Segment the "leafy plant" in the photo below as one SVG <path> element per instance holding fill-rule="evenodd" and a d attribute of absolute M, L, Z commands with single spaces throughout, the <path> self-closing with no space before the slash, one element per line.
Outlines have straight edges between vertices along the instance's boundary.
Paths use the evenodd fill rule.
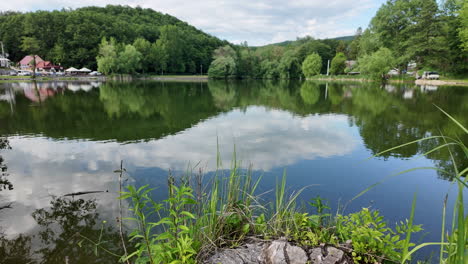
<path fill-rule="evenodd" d="M 146 185 L 141 187 L 137 190 L 132 186 L 128 187 L 129 192 L 123 192 L 120 198 L 123 199 L 131 198 L 133 205 L 131 209 L 136 217 L 126 218 L 135 222 L 139 225 L 130 235 L 131 239 L 140 241 L 136 244 L 137 250 L 127 256 L 127 259 L 137 256 L 137 263 L 195 263 L 195 257 L 196 251 L 194 247 L 193 235 L 192 231 L 189 227 L 193 225 L 194 215 L 185 209 L 186 206 L 197 203 L 193 199 L 192 188 L 185 186 L 178 187 L 170 183 L 170 194 L 168 199 L 161 204 L 154 202 L 149 195 L 152 190 Z M 160 217 L 162 213 L 167 215 L 157 222 L 148 221 L 148 218 L 155 213 Z M 154 229 L 158 227 L 164 231 L 158 234 Z"/>
<path fill-rule="evenodd" d="M 409 221 L 401 222 L 392 230 L 384 221 L 383 216 L 379 215 L 379 211 L 373 211 L 363 207 L 362 211 L 348 215 L 338 215 L 336 219 L 336 233 L 343 242 L 348 239 L 352 239 L 353 251 L 353 258 L 356 263 L 369 263 L 380 262 L 385 259 L 393 260 L 394 261 L 400 259 L 402 253 L 409 246 L 415 245 L 410 243 L 405 240 L 400 239 L 402 235 L 422 231 L 421 225 L 412 225 Z"/>

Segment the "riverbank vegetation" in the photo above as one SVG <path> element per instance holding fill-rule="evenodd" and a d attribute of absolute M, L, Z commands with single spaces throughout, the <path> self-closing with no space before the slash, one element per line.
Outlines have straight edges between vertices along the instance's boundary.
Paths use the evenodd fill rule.
<path fill-rule="evenodd" d="M 121 199 L 131 199 L 131 209 L 135 215 L 130 220 L 137 223 L 138 228 L 134 229 L 130 237 L 137 245 L 136 250 L 122 259 L 138 263 L 200 263 L 218 248 L 233 248 L 241 245 L 250 237 L 263 240 L 282 238 L 291 241 L 304 248 L 316 247 L 323 243 L 342 247 L 347 240 L 352 240 L 352 257 L 356 263 L 373 263 L 387 260 L 400 261 L 414 244 L 409 241 L 410 234 L 421 230 L 421 226 L 412 224 L 412 218 L 399 224 L 393 229 L 388 226 L 378 211 L 366 208 L 351 214 L 331 214 L 330 209 L 319 196 L 309 200 L 308 209 L 300 206 L 297 199 L 302 190 L 290 193 L 286 188 L 286 174 L 279 180 L 274 191 L 273 199 L 270 203 L 261 195 L 256 194 L 256 189 L 262 178 L 254 179 L 248 170 L 241 170 L 235 159 L 229 172 L 218 170 L 209 184 L 208 190 L 201 185 L 201 175 L 183 178 L 176 182 L 174 178 L 169 177 L 168 186 L 169 197 L 163 201 L 154 201 L 151 197 L 152 190 L 145 185 L 138 188 L 131 186 L 122 194 Z"/>

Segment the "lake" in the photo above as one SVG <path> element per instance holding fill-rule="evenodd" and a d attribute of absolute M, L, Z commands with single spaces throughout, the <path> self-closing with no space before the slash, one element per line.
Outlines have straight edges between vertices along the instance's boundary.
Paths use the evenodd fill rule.
<path fill-rule="evenodd" d="M 428 157 L 420 156 L 441 142 L 425 141 L 388 152 L 379 157 L 371 156 L 398 145 L 442 132 L 452 136 L 460 135 L 465 143 L 468 138 L 445 116 L 434 105 L 441 107 L 466 126 L 468 122 L 468 89 L 463 87 L 445 87 L 366 83 L 339 83 L 284 81 L 272 82 L 250 81 L 168 82 L 138 81 L 134 82 L 70 82 L 8 83 L 0 84 L 0 179 L 0 254 L 9 263 L 116 263 L 116 258 L 101 251 L 96 258 L 91 247 L 75 234 L 80 233 L 97 241 L 105 219 L 102 240 L 110 251 L 120 244 L 115 222 L 119 215 L 118 194 L 119 187 L 118 174 L 114 173 L 122 159 L 126 169 L 125 184 L 156 186 L 155 197 L 163 199 L 169 171 L 177 177 L 201 170 L 208 178 L 217 168 L 217 157 L 222 162 L 222 168 L 229 170 L 234 152 L 244 167 L 252 166 L 254 175 L 263 177 L 259 192 L 267 192 L 273 189 L 278 178 L 286 171 L 289 191 L 308 186 L 299 198 L 305 203 L 319 194 L 335 210 L 346 204 L 346 213 L 354 212 L 363 207 L 378 209 L 392 225 L 409 217 L 413 195 L 417 195 L 415 223 L 422 224 L 424 229 L 417 241 L 439 241 L 443 201 L 447 193 L 449 207 L 453 205 L 456 189 L 449 175 L 426 169 L 393 176 L 405 170 L 418 167 L 434 167 L 451 170 L 448 151 L 433 152 Z M 380 181 L 384 182 L 348 204 L 351 199 L 371 185 Z M 462 165 L 468 166 L 461 153 L 454 152 Z M 73 197 L 64 195 L 78 192 L 94 192 Z"/>

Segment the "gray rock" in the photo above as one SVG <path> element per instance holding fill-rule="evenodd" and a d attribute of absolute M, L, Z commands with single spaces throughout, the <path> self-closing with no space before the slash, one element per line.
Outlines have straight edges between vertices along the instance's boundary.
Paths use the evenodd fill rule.
<path fill-rule="evenodd" d="M 234 249 L 224 249 L 217 252 L 213 255 L 206 261 L 203 263 L 210 264 L 236 264 L 240 263 L 249 264 L 258 264 L 263 263 L 261 255 L 264 247 L 262 243 L 256 243 L 252 244 L 246 244 L 245 246 Z"/>
<path fill-rule="evenodd" d="M 322 264 L 332 264 L 341 263 L 344 258 L 344 252 L 341 250 L 334 247 L 329 246 L 327 247 L 326 248 L 327 254 L 323 260 Z"/>
<path fill-rule="evenodd" d="M 308 259 L 306 252 L 301 248 L 297 246 L 292 246 L 289 244 L 287 244 L 286 247 L 286 253 L 289 260 L 289 264 L 303 264 L 307 263 Z"/>
<path fill-rule="evenodd" d="M 276 240 L 269 243 L 256 242 L 234 249 L 223 249 L 217 252 L 204 262 L 206 264 L 235 264 L 239 263 L 246 264 L 304 264 L 308 263 L 317 264 L 349 264 L 345 253 L 340 249 L 330 246 L 321 245 L 320 247 L 313 248 L 309 250 L 309 255 L 300 247 L 292 245 L 285 241 Z"/>
<path fill-rule="evenodd" d="M 322 263 L 324 257 L 322 253 L 322 248 L 318 247 L 316 248 L 312 248 L 314 249 L 310 250 L 309 258 L 310 258 L 312 264 L 318 264 Z"/>
<path fill-rule="evenodd" d="M 286 260 L 285 254 L 284 254 L 287 243 L 283 241 L 273 241 L 270 245 L 265 248 L 263 252 L 263 259 L 264 263 L 269 264 L 283 264 L 287 263 Z"/>

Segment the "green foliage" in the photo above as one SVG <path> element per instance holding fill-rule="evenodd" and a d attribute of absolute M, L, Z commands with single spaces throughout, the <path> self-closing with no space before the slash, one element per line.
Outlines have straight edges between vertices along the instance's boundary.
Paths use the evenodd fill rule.
<path fill-rule="evenodd" d="M 235 76 L 236 68 L 235 60 L 231 57 L 222 57 L 215 59 L 211 64 L 208 72 L 208 76 L 211 78 L 220 79 L 225 78 L 223 79 L 232 78 Z"/>
<path fill-rule="evenodd" d="M 234 78 L 237 72 L 237 67 L 236 63 L 237 55 L 235 51 L 228 45 L 215 49 L 213 56 L 214 60 L 212 62 L 208 71 L 208 77 L 216 79 L 221 79 Z"/>
<path fill-rule="evenodd" d="M 37 55 L 40 49 L 40 41 L 33 37 L 22 37 L 21 42 L 21 49 L 28 54 Z"/>
<path fill-rule="evenodd" d="M 341 52 L 338 52 L 331 62 L 330 73 L 336 75 L 343 74 L 346 67 L 346 59 L 347 61 L 345 54 Z"/>
<path fill-rule="evenodd" d="M 310 54 L 312 55 L 307 56 L 303 63 L 302 64 L 302 68 L 303 74 L 307 77 L 311 77 L 319 74 L 322 67 L 322 59 L 319 54 L 315 53 Z"/>
<path fill-rule="evenodd" d="M 40 55 L 43 59 L 57 61 L 66 67 L 86 67 L 92 69 L 97 67 L 96 58 L 99 54 L 99 45 L 103 38 L 109 39 L 113 38 L 124 46 L 128 44 L 140 44 L 138 39 L 143 39 L 153 44 L 162 38 L 161 50 L 172 57 L 170 61 L 166 61 L 168 68 L 164 71 L 175 73 L 192 73 L 202 65 L 205 70 L 210 63 L 213 50 L 226 43 L 197 29 L 174 17 L 147 8 L 109 5 L 105 7 L 86 7 L 75 9 L 63 9 L 59 11 L 40 11 L 24 13 L 14 12 L 5 12 L 0 15 L 0 36 L 12 61 L 17 61 L 33 52 L 21 50 L 22 38 L 35 38 L 39 44 L 39 48 L 36 54 Z M 159 62 L 151 59 L 153 63 L 150 66 L 149 61 L 142 61 L 143 65 L 142 71 L 156 71 L 155 65 Z M 152 56 L 151 51 L 139 49 L 141 46 L 136 45 L 137 50 L 149 60 Z M 59 56 L 61 60 L 57 60 L 57 50 L 66 51 L 66 56 Z"/>
<path fill-rule="evenodd" d="M 105 74 L 108 74 L 116 72 L 118 70 L 117 63 L 118 60 L 115 39 L 111 38 L 110 41 L 107 41 L 106 38 L 103 38 L 99 47 L 99 54 L 97 58 L 96 57 L 98 67 L 98 71 L 99 71 Z"/>
<path fill-rule="evenodd" d="M 194 242 L 189 228 L 195 220 L 195 216 L 187 210 L 186 212 L 186 207 L 196 203 L 193 199 L 192 189 L 185 186 L 178 187 L 170 183 L 169 186 L 169 198 L 161 204 L 153 201 L 149 195 L 152 189 L 149 189 L 147 185 L 140 187 L 138 190 L 129 185 L 128 192 L 123 192 L 120 199 L 132 198 L 133 207 L 130 210 L 134 213 L 134 217 L 127 219 L 137 223 L 139 228 L 134 230 L 130 235 L 130 240 L 137 240 L 137 250 L 129 254 L 127 260 L 136 255 L 136 263 L 195 263 L 195 255 Z M 154 214 L 167 215 L 156 222 L 149 222 L 149 217 Z M 165 231 L 158 234 L 152 230 L 156 228 L 159 228 Z"/>
<path fill-rule="evenodd" d="M 371 21 L 369 28 L 365 31 L 359 43 L 360 49 L 360 56 L 368 55 L 382 47 L 389 48 L 392 52 L 396 64 L 401 70 L 405 70 L 409 62 L 414 61 L 419 69 L 426 67 L 432 67 L 440 71 L 456 73 L 466 72 L 466 61 L 468 57 L 468 53 L 463 51 L 462 37 L 467 24 L 463 25 L 463 13 L 461 9 L 464 1 L 453 0 L 445 1 L 440 6 L 436 0 L 397 0 L 395 1 L 387 1 L 377 12 Z"/>
<path fill-rule="evenodd" d="M 388 227 L 383 218 L 377 211 L 372 211 L 367 208 L 363 208 L 363 210 L 346 216 L 338 215 L 336 221 L 337 235 L 342 240 L 347 238 L 352 240 L 353 248 L 353 258 L 356 263 L 368 263 L 381 262 L 383 259 L 398 260 L 402 258 L 401 254 L 406 248 L 405 240 L 400 240 L 401 236 L 410 232 L 418 232 L 423 229 L 418 225 L 410 226 L 407 221 L 399 223 L 395 228 L 395 231 Z M 415 244 L 408 244 L 409 247 Z"/>
<path fill-rule="evenodd" d="M 394 65 L 392 52 L 386 48 L 381 48 L 375 52 L 370 55 L 366 55 L 358 59 L 358 67 L 362 74 L 367 74 L 372 76 L 377 79 L 384 78 L 384 75 L 388 73 L 390 69 L 392 69 Z"/>
<path fill-rule="evenodd" d="M 133 74 L 137 72 L 137 70 L 141 69 L 141 64 L 142 54 L 132 45 L 126 45 L 123 51 L 119 53 L 118 58 L 118 62 L 117 67 L 119 70 L 119 72 L 126 73 L 131 73 Z"/>
<path fill-rule="evenodd" d="M 461 40 L 461 47 L 466 51 L 468 51 L 468 4 L 465 0 L 462 8 L 460 11 L 459 16 L 461 20 L 461 25 L 462 25 L 459 29 L 459 36 Z"/>
<path fill-rule="evenodd" d="M 293 50 L 288 50 L 290 51 L 285 52 L 279 63 L 278 67 L 280 78 L 285 79 L 296 79 L 300 77 L 301 75 L 301 67 L 298 58 Z"/>
<path fill-rule="evenodd" d="M 151 49 L 152 47 L 151 42 L 145 39 L 140 37 L 141 38 L 138 38 L 134 41 L 133 46 L 140 53 L 141 59 L 141 70 L 144 74 L 153 70 L 151 66 L 152 66 L 152 56 L 143 56 L 143 54 L 151 54 Z"/>

